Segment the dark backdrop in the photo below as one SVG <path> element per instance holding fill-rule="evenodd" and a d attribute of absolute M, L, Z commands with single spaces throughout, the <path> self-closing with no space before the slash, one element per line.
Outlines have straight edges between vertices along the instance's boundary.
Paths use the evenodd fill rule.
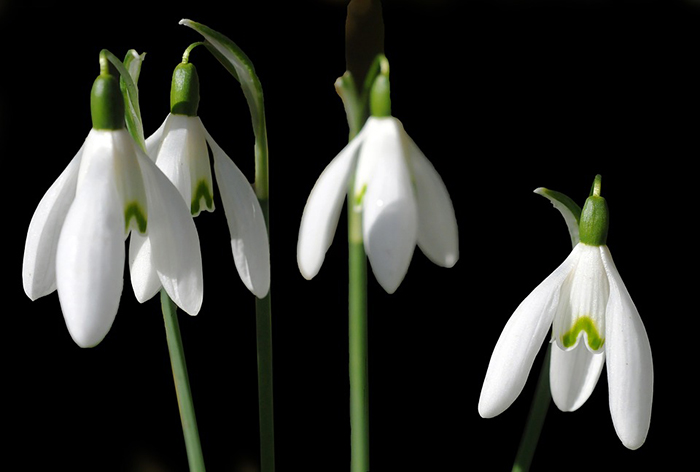
<path fill-rule="evenodd" d="M 385 0 L 385 52 L 391 64 L 393 111 L 441 174 L 452 196 L 460 229 L 460 260 L 453 269 L 437 268 L 417 249 L 407 276 L 395 295 L 387 296 L 369 276 L 369 319 L 372 470 L 509 470 L 522 431 L 541 357 L 522 395 L 503 415 L 486 421 L 477 414 L 478 397 L 491 351 L 505 322 L 521 300 L 565 258 L 571 248 L 563 220 L 547 201 L 531 192 L 540 185 L 561 191 L 582 203 L 597 172 L 603 175 L 603 191 L 611 210 L 609 247 L 649 332 L 655 363 L 655 394 L 651 428 L 645 446 L 634 452 L 623 447 L 615 434 L 608 409 L 605 373 L 589 401 L 578 412 L 565 414 L 551 406 L 532 470 L 645 470 L 652 461 L 662 460 L 664 470 L 682 470 L 697 409 L 688 397 L 697 368 L 694 293 L 697 277 L 695 190 L 699 106 L 697 62 L 700 9 L 691 1 Z M 0 2 L 1 61 L 0 143 L 5 193 L 5 314 L 2 328 L 4 412 L 4 461 L 20 461 L 12 470 L 186 471 L 186 458 L 158 300 L 137 304 L 126 277 L 119 313 L 107 338 L 96 348 L 81 350 L 69 338 L 55 293 L 32 303 L 22 292 L 20 271 L 26 228 L 41 197 L 79 148 L 90 128 L 89 89 L 98 72 L 97 53 L 105 47 L 121 58 L 130 47 L 147 53 L 139 82 L 145 133 L 153 132 L 168 113 L 170 76 L 185 47 L 201 37 L 177 22 L 188 17 L 229 35 L 253 60 L 265 92 L 270 154 L 272 287 L 277 463 L 279 471 L 345 471 L 349 463 L 346 227 L 343 217 L 319 276 L 304 281 L 296 266 L 296 239 L 303 206 L 317 176 L 347 141 L 347 124 L 332 83 L 344 72 L 345 1 L 267 2 L 95 3 L 81 9 L 59 1 Z M 204 304 L 198 317 L 179 314 L 205 458 L 210 471 L 256 471 L 257 419 L 254 301 L 235 273 L 223 211 L 217 199 L 218 211 L 198 216 L 206 283 Z M 253 180 L 253 137 L 240 87 L 203 48 L 192 53 L 202 84 L 200 115 L 208 129 L 248 177 Z"/>

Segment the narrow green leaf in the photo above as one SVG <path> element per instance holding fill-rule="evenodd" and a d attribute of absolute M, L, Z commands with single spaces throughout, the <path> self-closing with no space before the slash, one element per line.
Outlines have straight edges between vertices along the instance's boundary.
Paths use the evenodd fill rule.
<path fill-rule="evenodd" d="M 570 198 L 564 194 L 541 187 L 533 192 L 548 199 L 556 209 L 560 211 L 566 223 L 570 236 L 573 247 L 579 242 L 579 223 L 581 212 L 581 208 Z"/>
<path fill-rule="evenodd" d="M 125 119 L 127 126 L 131 133 L 143 138 L 144 134 L 143 127 L 138 109 L 138 91 L 136 90 L 135 98 L 136 110 L 131 99 L 126 80 L 122 77 L 120 81 L 120 86 L 125 97 L 125 101 L 128 111 L 125 115 Z M 142 64 L 145 57 L 145 52 L 139 55 L 134 49 L 128 51 L 124 61 L 124 65 L 128 72 L 134 84 L 135 89 L 140 73 Z"/>
<path fill-rule="evenodd" d="M 178 23 L 193 29 L 202 35 L 208 43 L 204 43 L 210 51 L 235 78 L 240 84 L 249 106 L 255 133 L 257 137 L 264 126 L 263 97 L 261 84 L 255 72 L 252 62 L 244 52 L 230 39 L 226 36 L 202 24 L 184 18 Z"/>
<path fill-rule="evenodd" d="M 125 102 L 128 106 L 125 107 L 125 120 L 129 131 L 139 145 L 145 150 L 145 140 L 142 123 L 138 95 L 138 89 L 131 73 L 124 64 L 116 56 L 104 48 L 99 54 L 111 62 L 119 73 L 122 92 L 125 96 Z M 131 55 L 132 51 L 139 58 L 133 58 L 129 59 L 129 65 L 137 77 L 140 70 L 140 65 L 144 55 L 139 56 L 132 49 L 127 56 Z"/>

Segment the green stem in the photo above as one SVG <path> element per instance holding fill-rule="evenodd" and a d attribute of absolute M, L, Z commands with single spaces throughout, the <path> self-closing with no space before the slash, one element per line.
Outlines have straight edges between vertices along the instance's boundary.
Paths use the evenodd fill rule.
<path fill-rule="evenodd" d="M 272 331 L 271 318 L 271 295 L 269 291 L 263 299 L 256 298 L 256 328 L 258 375 L 259 414 L 260 428 L 261 472 L 274 472 L 275 466 L 273 389 Z M 269 201 L 265 198 L 259 198 L 269 233 Z"/>
<path fill-rule="evenodd" d="M 164 289 L 161 289 L 161 305 L 164 318 L 167 341 L 180 413 L 190 472 L 205 472 L 203 457 L 188 376 L 184 352 L 177 315 L 177 308 Z"/>
<path fill-rule="evenodd" d="M 544 422 L 551 398 L 549 379 L 549 370 L 551 354 L 551 343 L 547 349 L 533 400 L 521 441 L 516 457 L 512 471 L 515 472 L 527 472 L 530 467 Z"/>
<path fill-rule="evenodd" d="M 367 302 L 367 261 L 361 231 L 361 212 L 354 208 L 353 198 L 349 197 L 348 204 L 349 212 L 349 361 L 350 395 L 351 453 L 351 472 L 367 472 L 369 468 L 369 426 L 368 381 Z"/>

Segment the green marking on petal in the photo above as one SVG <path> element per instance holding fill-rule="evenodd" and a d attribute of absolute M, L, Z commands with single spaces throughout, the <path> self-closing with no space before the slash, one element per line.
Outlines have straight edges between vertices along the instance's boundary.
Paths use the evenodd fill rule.
<path fill-rule="evenodd" d="M 201 202 L 203 199 L 206 210 L 210 211 L 214 211 L 213 197 L 213 193 L 211 190 L 207 181 L 203 179 L 198 182 L 198 183 L 193 194 L 191 205 L 191 214 L 195 216 L 199 214 L 201 210 Z"/>
<path fill-rule="evenodd" d="M 367 189 L 367 184 L 364 184 L 361 189 L 357 194 L 356 192 L 355 201 L 355 205 L 359 205 L 358 206 L 362 204 L 362 201 Z"/>
<path fill-rule="evenodd" d="M 145 234 L 147 229 L 147 219 L 145 215 L 146 214 L 141 207 L 138 202 L 132 202 L 127 204 L 125 208 L 125 231 L 128 232 L 130 225 L 131 220 L 133 219 L 136 221 L 136 225 L 140 233 Z"/>
<path fill-rule="evenodd" d="M 569 331 L 562 335 L 562 342 L 564 346 L 568 348 L 574 346 L 580 332 L 583 331 L 587 334 L 588 344 L 592 350 L 596 351 L 602 347 L 604 343 L 604 339 L 600 335 L 593 319 L 587 316 L 584 316 L 577 319 L 573 327 Z"/>

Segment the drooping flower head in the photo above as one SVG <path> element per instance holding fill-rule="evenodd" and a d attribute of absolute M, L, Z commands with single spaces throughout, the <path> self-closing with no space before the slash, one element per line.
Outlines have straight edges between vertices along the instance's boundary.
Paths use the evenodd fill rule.
<path fill-rule="evenodd" d="M 75 342 L 82 347 L 96 346 L 109 331 L 117 312 L 122 291 L 125 253 L 124 240 L 130 234 L 147 234 L 154 242 L 151 255 L 159 282 L 178 306 L 194 316 L 202 304 L 202 277 L 198 235 L 188 211 L 181 201 L 175 188 L 139 147 L 125 127 L 123 98 L 118 81 L 105 57 L 100 55 L 101 73 L 95 81 L 91 93 L 91 110 L 93 125 L 83 145 L 71 162 L 42 198 L 31 220 L 27 235 L 23 264 L 23 283 L 26 294 L 33 300 L 57 291 L 68 330 Z"/>
<path fill-rule="evenodd" d="M 372 114 L 361 130 L 329 164 L 318 179 L 308 198 L 301 220 L 297 250 L 298 265 L 303 276 L 309 280 L 318 273 L 334 235 L 345 196 L 348 195 L 349 211 L 362 212 L 362 240 L 375 277 L 386 292 L 392 293 L 398 288 L 407 272 L 416 244 L 433 263 L 450 268 L 458 261 L 458 233 L 454 209 L 448 192 L 439 174 L 406 132 L 401 122 L 390 114 L 388 74 L 379 74 L 373 87 Z"/>
<path fill-rule="evenodd" d="M 249 290 L 259 298 L 263 298 L 269 291 L 270 277 L 268 235 L 261 206 L 252 187 L 244 175 L 208 133 L 197 113 L 199 102 L 199 79 L 195 66 L 189 62 L 188 55 L 174 70 L 171 88 L 171 110 L 163 123 L 146 141 L 147 154 L 173 183 L 190 209 L 193 216 L 197 216 L 202 210 L 214 211 L 213 182 L 208 147 L 211 149 L 214 161 L 214 173 L 228 223 L 234 260 L 239 276 Z M 149 243 L 145 238 L 134 238 L 131 246 L 138 245 L 130 262 L 132 267 L 140 267 L 139 273 L 144 276 L 143 290 L 137 297 L 148 297 L 159 288 L 157 278 L 153 276 L 147 255 Z"/>
<path fill-rule="evenodd" d="M 500 414 L 517 398 L 525 384 L 534 360 L 551 326 L 552 354 L 550 368 L 550 385 L 553 401 L 561 411 L 574 411 L 584 404 L 594 389 L 605 363 L 607 367 L 610 409 L 616 433 L 626 447 L 636 449 L 644 443 L 650 423 L 653 391 L 653 366 L 649 341 L 639 314 L 624 285 L 607 246 L 608 218 L 607 202 L 600 195 L 600 176 L 597 176 L 592 195 L 586 201 L 572 235 L 575 245 L 567 259 L 520 304 L 505 326 L 491 357 L 479 400 L 479 412 L 485 419 Z M 574 218 L 563 206 L 555 203 L 570 223 Z"/>

